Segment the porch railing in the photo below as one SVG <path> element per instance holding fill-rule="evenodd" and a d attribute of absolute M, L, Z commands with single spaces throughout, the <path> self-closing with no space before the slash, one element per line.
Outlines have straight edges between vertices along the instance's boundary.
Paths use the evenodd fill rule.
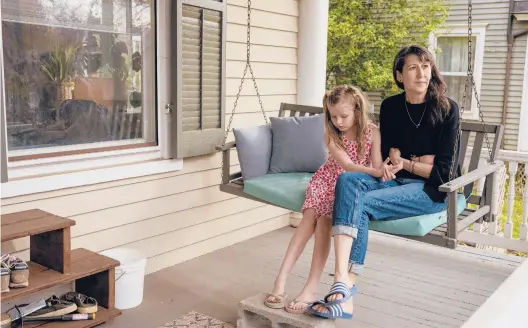
<path fill-rule="evenodd" d="M 463 241 L 472 243 L 481 248 L 490 248 L 501 251 L 518 252 L 528 252 L 528 167 L 528 152 L 501 150 L 497 159 L 505 163 L 503 170 L 495 176 L 495 185 L 500 187 L 495 190 L 492 212 L 496 214 L 497 221 L 489 223 L 475 223 L 472 228 L 460 233 L 458 238 Z M 484 183 L 479 183 L 479 188 L 477 188 L 477 194 L 481 194 Z"/>

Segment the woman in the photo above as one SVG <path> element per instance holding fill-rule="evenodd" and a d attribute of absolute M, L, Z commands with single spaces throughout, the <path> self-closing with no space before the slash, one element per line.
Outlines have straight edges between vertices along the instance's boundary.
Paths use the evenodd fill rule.
<path fill-rule="evenodd" d="M 387 167 L 383 179 L 377 179 L 365 174 L 354 172 L 346 172 L 339 175 L 336 185 L 332 227 L 335 253 L 335 265 L 334 284 L 323 300 L 315 303 L 307 309 L 310 313 L 323 317 L 352 319 L 353 311 L 352 297 L 357 289 L 355 284 L 358 276 L 361 272 L 367 246 L 368 230 L 368 220 L 398 219 L 407 217 L 440 212 L 446 208 L 446 195 L 437 188 L 449 180 L 452 161 L 458 159 L 458 154 L 453 153 L 460 121 L 458 104 L 446 97 L 446 85 L 430 52 L 422 47 L 414 45 L 404 47 L 397 53 L 393 66 L 393 76 L 398 87 L 405 91 L 382 101 L 380 108 L 380 125 L 382 156 L 389 159 L 394 167 Z M 460 176 L 460 168 L 457 162 L 451 178 Z"/>

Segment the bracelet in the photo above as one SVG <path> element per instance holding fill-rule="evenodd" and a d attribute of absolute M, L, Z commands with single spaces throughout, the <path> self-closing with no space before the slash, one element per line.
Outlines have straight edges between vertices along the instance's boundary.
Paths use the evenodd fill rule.
<path fill-rule="evenodd" d="M 414 174 L 414 166 L 416 162 L 412 161 L 411 162 L 411 171 L 410 169 L 411 172 L 410 173 Z"/>

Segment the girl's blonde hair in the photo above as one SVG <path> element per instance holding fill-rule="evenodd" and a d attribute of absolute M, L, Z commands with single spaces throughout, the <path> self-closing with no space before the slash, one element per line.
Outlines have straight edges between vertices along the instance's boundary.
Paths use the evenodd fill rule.
<path fill-rule="evenodd" d="M 342 133 L 332 122 L 328 106 L 332 106 L 348 99 L 353 99 L 355 104 L 354 113 L 354 123 L 357 132 L 356 139 L 358 147 L 358 155 L 362 158 L 365 145 L 364 136 L 369 122 L 368 115 L 368 110 L 370 105 L 366 96 L 362 93 L 360 89 L 354 86 L 345 84 L 336 87 L 332 90 L 324 95 L 323 100 L 323 112 L 325 116 L 325 130 L 327 137 L 327 143 L 331 140 L 340 148 L 345 149 L 342 138 Z"/>

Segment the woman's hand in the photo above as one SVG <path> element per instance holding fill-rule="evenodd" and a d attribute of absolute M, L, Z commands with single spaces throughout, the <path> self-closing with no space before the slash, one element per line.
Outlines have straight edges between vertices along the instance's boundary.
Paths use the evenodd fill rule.
<path fill-rule="evenodd" d="M 403 161 L 400 161 L 399 164 L 395 165 L 391 164 L 389 165 L 385 164 L 384 166 L 384 170 L 382 178 L 383 183 L 384 182 L 392 180 L 396 178 L 395 174 L 399 171 L 403 169 Z M 390 161 L 390 158 L 386 159 Z"/>
<path fill-rule="evenodd" d="M 397 148 L 390 148 L 389 155 L 390 160 L 393 165 L 399 165 L 401 161 L 401 153 L 399 149 Z"/>
<path fill-rule="evenodd" d="M 372 175 L 375 177 L 380 178 L 383 182 L 391 180 L 396 178 L 395 174 L 403 168 L 403 161 L 402 161 L 397 165 L 389 164 L 390 158 L 387 158 L 382 164 L 380 167 L 374 169 Z"/>

